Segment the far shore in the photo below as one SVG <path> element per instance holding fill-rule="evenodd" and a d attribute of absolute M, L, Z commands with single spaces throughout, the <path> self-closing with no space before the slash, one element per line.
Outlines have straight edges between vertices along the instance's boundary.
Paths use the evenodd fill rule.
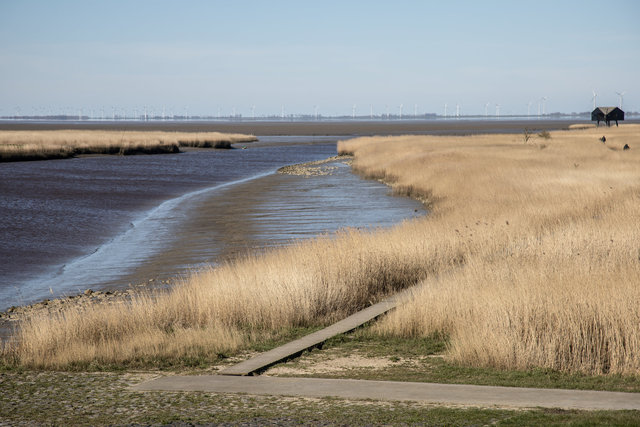
<path fill-rule="evenodd" d="M 38 127 L 34 129 L 0 129 L 0 162 L 64 159 L 84 155 L 118 155 L 179 153 L 182 147 L 230 149 L 234 143 L 245 143 L 258 140 L 255 136 L 235 133 L 205 132 L 171 132 L 152 130 L 140 131 L 128 129 L 123 130 L 109 129 L 44 129 Z"/>
<path fill-rule="evenodd" d="M 568 129 L 577 120 L 565 119 L 554 120 L 533 118 L 529 119 L 507 120 L 494 119 L 478 120 L 456 119 L 452 118 L 444 120 L 406 120 L 402 121 L 390 120 L 367 121 L 363 120 L 327 121 L 197 121 L 181 122 L 164 121 L 142 122 L 138 121 L 106 122 L 97 121 L 75 122 L 0 121 L 0 130 L 97 130 L 140 131 L 244 133 L 259 136 L 323 136 L 328 135 L 359 136 L 423 134 L 444 135 L 464 135 L 494 133 L 520 133 L 525 127 L 535 131 Z M 638 119 L 624 121 L 624 123 L 640 123 Z M 584 121 L 585 125 L 592 122 Z"/>

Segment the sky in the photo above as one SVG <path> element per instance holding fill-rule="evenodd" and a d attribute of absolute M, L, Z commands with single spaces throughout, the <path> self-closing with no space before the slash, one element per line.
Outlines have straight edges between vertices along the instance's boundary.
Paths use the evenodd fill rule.
<path fill-rule="evenodd" d="M 636 0 L 603 1 L 445 1 L 302 1 L 259 1 L 237 0 L 186 1 L 0 0 L 0 116 L 60 113 L 89 115 L 140 114 L 146 109 L 149 114 L 212 115 L 241 114 L 245 117 L 288 114 L 340 115 L 399 114 L 427 113 L 454 114 L 458 107 L 460 114 L 536 114 L 541 107 L 548 113 L 591 111 L 595 89 L 598 106 L 619 105 L 618 92 L 624 92 L 623 110 L 640 111 L 640 2 Z"/>

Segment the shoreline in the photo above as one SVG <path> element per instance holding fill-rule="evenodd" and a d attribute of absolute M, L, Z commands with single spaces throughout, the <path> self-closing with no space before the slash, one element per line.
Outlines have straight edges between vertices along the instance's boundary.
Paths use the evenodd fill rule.
<path fill-rule="evenodd" d="M 58 311 L 75 301 L 82 305 L 89 301 L 95 301 L 98 296 L 100 300 L 112 301 L 130 297 L 130 288 L 149 287 L 146 283 L 135 285 L 122 283 L 121 285 L 107 287 L 94 291 L 88 288 L 85 292 L 49 299 L 37 300 L 30 304 L 14 306 L 0 313 L 0 329 L 4 328 L 2 322 L 11 322 L 26 317 L 33 312 Z M 325 159 L 284 166 L 277 169 L 276 173 L 297 176 L 307 177 L 326 175 L 331 173 L 330 169 L 323 165 L 337 161 L 343 161 L 351 167 L 353 160 L 353 155 L 343 153 Z M 315 123 L 258 123 L 263 126 L 282 129 L 290 127 L 309 126 L 308 130 L 314 128 Z M 168 277 L 144 279 L 152 283 L 168 284 L 173 279 L 177 279 L 177 275 L 173 277 Z M 411 198 L 427 206 L 429 201 L 417 194 L 406 194 Z M 392 189 L 392 180 L 374 179 Z M 464 128 L 468 124 L 457 121 L 453 127 Z M 399 124 L 391 123 L 382 123 L 382 125 L 389 125 L 388 129 L 394 129 Z M 243 123 L 227 123 L 226 126 L 233 127 L 241 127 Z M 431 129 L 444 130 L 447 126 L 438 124 Z M 563 123 L 568 128 L 575 128 L 575 121 L 569 124 Z M 179 123 L 164 123 L 165 126 L 183 125 Z M 345 129 L 354 124 L 348 123 L 343 123 Z M 323 123 L 319 126 L 327 125 L 331 127 L 334 123 Z M 189 147 L 188 150 L 197 150 L 197 147 Z M 157 123 L 145 123 L 144 125 L 156 125 Z M 357 171 L 351 170 L 354 175 L 359 175 Z M 487 127 L 495 123 L 484 123 Z M 210 191 L 210 188 L 196 192 Z M 0 130 L 3 129 L 4 124 L 0 124 Z M 372 125 L 380 126 L 379 122 Z M 39 124 L 32 125 L 39 128 Z M 370 122 L 363 125 L 371 125 Z"/>
<path fill-rule="evenodd" d="M 37 299 L 32 303 L 12 306 L 0 313 L 0 341 L 3 337 L 2 329 L 6 330 L 19 321 L 34 315 L 57 313 L 74 305 L 78 307 L 101 303 L 111 304 L 124 302 L 128 300 L 136 293 L 170 286 L 181 278 L 181 273 L 177 272 L 169 277 L 152 275 L 140 277 L 132 283 L 124 279 L 121 284 L 107 285 L 70 294 L 52 298 Z M 247 183 L 256 179 L 265 178 L 270 175 L 289 175 L 293 177 L 307 178 L 330 175 L 334 173 L 336 166 L 327 166 L 328 164 L 340 162 L 350 167 L 353 157 L 349 155 L 336 155 L 324 159 L 283 166 L 267 175 L 263 174 L 201 190 L 178 197 L 180 199 L 193 194 L 197 196 L 209 192 Z M 224 251 L 221 261 L 227 261 L 242 253 Z M 261 188 L 265 185 L 270 188 L 274 185 L 268 182 L 257 187 Z M 163 257 L 153 253 L 152 258 Z M 163 203 L 172 203 L 172 199 Z M 352 175 L 358 176 L 351 171 Z M 176 251 L 175 247 L 172 252 Z"/>

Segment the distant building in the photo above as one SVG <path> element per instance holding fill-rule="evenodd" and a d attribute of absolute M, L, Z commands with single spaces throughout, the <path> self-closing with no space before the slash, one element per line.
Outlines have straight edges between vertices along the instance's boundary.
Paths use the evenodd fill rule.
<path fill-rule="evenodd" d="M 611 121 L 615 121 L 617 127 L 618 125 L 618 121 L 624 121 L 624 111 L 617 107 L 598 107 L 592 111 L 591 116 L 591 121 L 597 121 L 597 125 L 599 126 L 600 121 L 604 121 L 608 127 Z"/>

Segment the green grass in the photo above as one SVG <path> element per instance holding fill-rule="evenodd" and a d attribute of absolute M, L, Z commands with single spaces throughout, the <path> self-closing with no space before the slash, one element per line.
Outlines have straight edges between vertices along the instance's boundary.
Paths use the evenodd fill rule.
<path fill-rule="evenodd" d="M 639 425 L 640 411 L 519 410 L 492 408 L 466 408 L 428 405 L 417 402 L 390 402 L 367 400 L 322 399 L 193 392 L 133 392 L 129 387 L 155 376 L 158 370 L 201 373 L 211 366 L 208 361 L 195 359 L 162 366 L 153 371 L 126 373 L 122 367 L 108 367 L 112 372 L 69 372 L 13 370 L 0 372 L 0 424 L 86 425 L 140 424 L 163 425 L 175 423 L 212 424 L 343 425 L 525 425 Z M 353 354 L 366 357 L 387 358 L 393 362 L 393 366 L 378 370 L 356 369 L 337 375 L 317 375 L 312 376 L 410 381 L 420 381 L 617 390 L 639 390 L 638 380 L 604 377 L 600 378 L 571 376 L 549 372 L 501 372 L 454 366 L 435 356 L 446 348 L 446 339 L 436 336 L 425 339 L 385 339 L 375 335 L 366 327 L 351 333 L 338 336 L 325 343 L 322 351 L 314 350 L 287 364 L 291 366 L 311 364 L 315 361 Z M 312 332 L 319 328 L 302 328 L 281 331 L 265 339 L 255 341 L 249 352 L 264 351 Z M 237 355 L 219 355 L 217 362 L 232 363 L 238 359 Z"/>
<path fill-rule="evenodd" d="M 282 365 L 297 368 L 310 367 L 315 363 L 333 358 L 344 357 L 356 354 L 364 357 L 389 359 L 392 363 L 380 369 L 370 368 L 355 368 L 326 373 L 311 373 L 293 376 L 401 381 L 449 383 L 523 387 L 598 390 L 640 392 L 640 375 L 634 377 L 614 375 L 604 376 L 592 376 L 559 372 L 545 369 L 533 369 L 525 371 L 505 371 L 496 369 L 478 368 L 453 364 L 438 356 L 446 349 L 446 337 L 438 336 L 417 339 L 397 338 L 384 338 L 371 332 L 368 328 L 364 327 L 353 332 L 335 337 L 325 343 L 322 350 L 307 352 L 300 358 Z"/>
<path fill-rule="evenodd" d="M 557 425 L 561 424 L 588 425 L 637 425 L 640 415 L 639 411 L 594 411 L 535 410 L 521 411 L 498 409 L 456 408 L 435 407 L 418 403 L 395 403 L 372 401 L 351 401 L 339 399 L 315 399 L 190 392 L 186 393 L 166 392 L 131 392 L 129 386 L 150 378 L 151 374 L 99 373 L 13 372 L 0 374 L 0 424 L 78 425 L 149 424 L 190 423 L 194 424 L 215 423 L 240 423 L 290 425 L 417 425 Z"/>

